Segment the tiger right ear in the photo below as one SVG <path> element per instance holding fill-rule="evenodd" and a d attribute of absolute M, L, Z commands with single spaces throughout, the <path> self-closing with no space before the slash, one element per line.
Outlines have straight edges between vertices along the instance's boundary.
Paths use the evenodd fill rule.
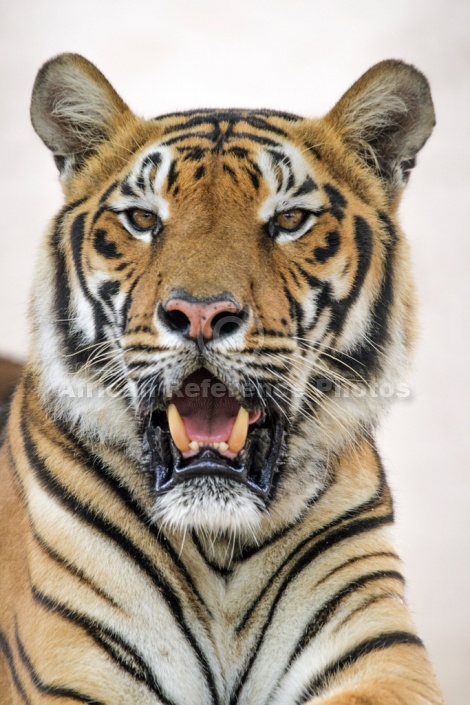
<path fill-rule="evenodd" d="M 34 128 L 48 148 L 52 151 L 59 170 L 68 174 L 81 166 L 83 162 L 96 148 L 102 142 L 109 139 L 123 115 L 130 114 L 130 110 L 101 73 L 93 64 L 78 54 L 64 53 L 52 59 L 42 66 L 37 75 L 33 89 L 31 105 L 31 119 Z"/>

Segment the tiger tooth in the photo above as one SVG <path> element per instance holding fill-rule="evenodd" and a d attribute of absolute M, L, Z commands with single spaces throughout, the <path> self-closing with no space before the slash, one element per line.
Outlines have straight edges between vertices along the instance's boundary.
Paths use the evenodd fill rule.
<path fill-rule="evenodd" d="M 189 443 L 189 448 L 194 451 L 199 451 L 200 447 L 200 445 L 198 441 L 194 441 L 194 440 Z"/>
<path fill-rule="evenodd" d="M 229 446 L 228 447 L 228 443 L 224 442 L 220 442 L 219 445 L 219 450 L 220 452 L 224 452 L 228 450 Z"/>
<path fill-rule="evenodd" d="M 249 414 L 247 410 L 241 406 L 232 429 L 228 442 L 228 449 L 232 452 L 237 453 L 244 447 L 248 433 L 249 419 Z"/>
<path fill-rule="evenodd" d="M 167 417 L 170 431 L 173 441 L 180 452 L 187 452 L 190 448 L 190 444 L 183 421 L 175 405 L 170 403 L 167 410 Z"/>

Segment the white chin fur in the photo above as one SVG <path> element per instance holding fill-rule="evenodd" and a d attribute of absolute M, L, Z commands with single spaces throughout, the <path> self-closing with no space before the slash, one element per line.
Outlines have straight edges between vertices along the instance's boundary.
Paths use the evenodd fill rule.
<path fill-rule="evenodd" d="M 242 484 L 221 477 L 205 477 L 193 479 L 175 487 L 157 499 L 154 516 L 158 523 L 172 530 L 181 531 L 191 529 L 215 536 L 222 534 L 255 535 L 260 526 L 265 510 L 263 502 Z"/>

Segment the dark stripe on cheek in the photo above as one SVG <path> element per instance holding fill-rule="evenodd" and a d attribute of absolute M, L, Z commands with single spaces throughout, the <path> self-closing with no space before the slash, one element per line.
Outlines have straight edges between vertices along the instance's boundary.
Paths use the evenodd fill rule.
<path fill-rule="evenodd" d="M 336 231 L 332 231 L 327 234 L 326 239 L 326 246 L 320 247 L 315 248 L 313 254 L 317 261 L 323 263 L 336 254 L 339 248 L 340 243 L 341 239 L 339 233 Z"/>
<path fill-rule="evenodd" d="M 373 249 L 373 239 L 371 229 L 366 220 L 360 216 L 355 216 L 355 238 L 358 260 L 358 264 L 354 283 L 347 300 L 348 306 L 352 306 L 359 294 L 370 266 Z"/>
<path fill-rule="evenodd" d="M 198 180 L 204 175 L 205 171 L 205 167 L 202 165 L 195 170 L 194 177 L 197 181 Z"/>
<path fill-rule="evenodd" d="M 112 305 L 112 300 L 114 296 L 118 293 L 120 286 L 119 281 L 108 281 L 101 285 L 98 292 L 101 299 L 108 305 Z"/>
<path fill-rule="evenodd" d="M 380 364 L 380 351 L 389 340 L 389 333 L 388 329 L 390 312 L 393 303 L 394 293 L 393 280 L 395 253 L 395 246 L 398 239 L 392 223 L 385 214 L 379 214 L 380 219 L 387 229 L 390 240 L 385 246 L 385 253 L 383 266 L 384 270 L 380 291 L 373 307 L 371 317 L 372 321 L 367 341 L 354 352 L 355 361 L 364 369 L 372 371 Z"/>
<path fill-rule="evenodd" d="M 99 303 L 94 299 L 89 290 L 87 284 L 83 270 L 82 259 L 82 249 L 85 232 L 85 225 L 86 213 L 80 213 L 73 222 L 70 231 L 70 239 L 74 264 L 77 276 L 82 292 L 92 306 L 97 334 L 95 339 L 101 339 L 103 334 L 103 327 L 106 322 L 106 317 Z M 77 348 L 81 347 L 78 342 Z"/>
<path fill-rule="evenodd" d="M 70 238 L 75 269 L 81 286 L 85 293 L 87 293 L 86 283 L 83 272 L 81 257 L 84 234 L 84 228 L 86 213 L 80 213 L 73 222 L 70 231 Z"/>
<path fill-rule="evenodd" d="M 118 259 L 122 257 L 122 254 L 118 252 L 116 244 L 113 242 L 106 239 L 107 233 L 104 229 L 96 229 L 94 236 L 94 246 L 98 253 L 107 258 L 112 259 Z"/>
<path fill-rule="evenodd" d="M 366 221 L 360 216 L 355 216 L 355 240 L 357 255 L 357 268 L 355 278 L 349 295 L 343 300 L 339 302 L 333 302 L 332 307 L 332 319 L 331 324 L 333 329 L 339 334 L 344 324 L 345 319 L 350 308 L 355 302 L 358 297 L 368 271 L 370 266 L 373 248 L 373 239 L 371 229 Z"/>
<path fill-rule="evenodd" d="M 330 203 L 330 211 L 333 216 L 340 222 L 344 217 L 344 210 L 347 206 L 347 202 L 343 195 L 342 195 L 340 191 L 330 184 L 325 184 L 323 188 L 329 199 Z"/>
<path fill-rule="evenodd" d="M 302 308 L 300 304 L 291 293 L 286 284 L 283 289 L 289 305 L 289 313 L 292 320 L 296 325 L 297 331 L 296 330 L 297 335 L 302 336 L 304 331 L 302 324 L 303 312 Z"/>

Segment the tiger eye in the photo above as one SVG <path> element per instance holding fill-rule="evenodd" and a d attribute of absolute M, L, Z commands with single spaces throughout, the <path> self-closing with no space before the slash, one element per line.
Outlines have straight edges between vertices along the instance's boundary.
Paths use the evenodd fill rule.
<path fill-rule="evenodd" d="M 144 231 L 150 229 L 157 223 L 158 217 L 155 213 L 143 209 L 133 208 L 127 212 L 128 217 L 133 226 L 140 230 Z"/>
<path fill-rule="evenodd" d="M 299 227 L 305 219 L 306 213 L 301 209 L 297 208 L 292 210 L 281 213 L 278 214 L 275 219 L 276 225 L 280 228 L 285 231 L 292 231 Z"/>

